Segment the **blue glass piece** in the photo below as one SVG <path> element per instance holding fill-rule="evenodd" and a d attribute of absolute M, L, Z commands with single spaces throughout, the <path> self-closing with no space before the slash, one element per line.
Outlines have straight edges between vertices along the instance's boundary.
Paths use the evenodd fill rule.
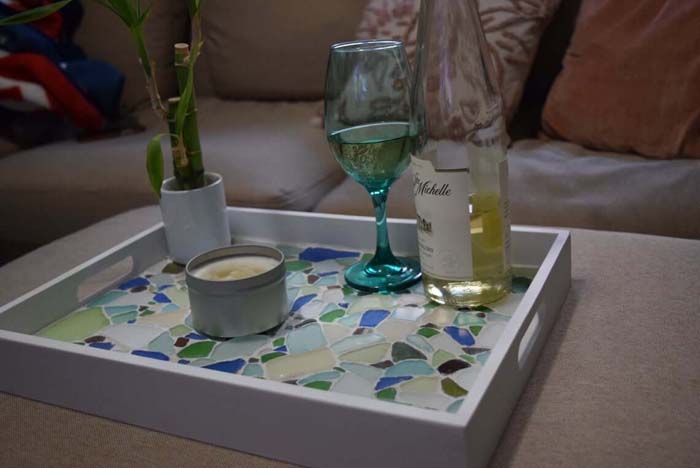
<path fill-rule="evenodd" d="M 364 312 L 361 320 L 359 326 L 362 327 L 374 327 L 381 323 L 385 318 L 389 316 L 390 312 L 385 310 L 372 309 L 374 310 L 368 310 Z"/>
<path fill-rule="evenodd" d="M 315 297 L 316 297 L 316 294 L 307 294 L 309 295 L 302 296 L 296 299 L 293 304 L 291 309 L 291 313 L 293 313 L 297 311 L 302 307 L 309 302 Z"/>
<path fill-rule="evenodd" d="M 131 351 L 133 355 L 145 357 L 159 360 L 168 361 L 169 361 L 169 357 L 161 352 L 151 351 L 140 350 Z"/>
<path fill-rule="evenodd" d="M 474 345 L 475 341 L 472 335 L 467 329 L 451 326 L 443 328 L 445 332 L 462 346 L 469 346 Z"/>
<path fill-rule="evenodd" d="M 327 271 L 329 272 L 318 273 L 318 276 L 323 277 L 337 274 L 339 272 L 335 271 Z"/>
<path fill-rule="evenodd" d="M 132 324 L 136 322 L 136 320 L 134 319 L 130 320 L 128 320 L 127 323 Z"/>
<path fill-rule="evenodd" d="M 208 339 L 207 337 L 193 332 L 191 332 L 187 334 L 186 337 L 187 338 L 195 340 L 204 340 Z"/>
<path fill-rule="evenodd" d="M 138 287 L 147 286 L 151 283 L 145 278 L 141 277 L 138 277 L 121 284 L 117 289 L 123 290 L 127 290 Z"/>
<path fill-rule="evenodd" d="M 165 284 L 167 285 L 163 285 L 159 287 L 158 286 L 158 291 L 162 291 L 173 286 L 172 284 Z"/>
<path fill-rule="evenodd" d="M 287 352 L 288 350 L 287 346 L 279 346 L 281 347 L 274 348 L 274 351 L 283 352 Z"/>
<path fill-rule="evenodd" d="M 247 362 L 243 359 L 239 358 L 231 361 L 227 361 L 219 362 L 212 364 L 204 366 L 204 368 L 209 369 L 225 372 L 232 373 L 237 373 Z"/>
<path fill-rule="evenodd" d="M 339 303 L 338 305 L 342 308 L 347 308 L 349 305 L 349 303 Z"/>
<path fill-rule="evenodd" d="M 112 349 L 114 346 L 114 344 L 107 342 L 97 342 L 93 343 L 90 343 L 89 346 L 95 348 L 101 349 L 108 350 Z"/>
<path fill-rule="evenodd" d="M 341 251 L 332 249 L 316 247 L 310 247 L 299 253 L 299 259 L 304 261 L 317 262 L 334 259 L 345 258 L 352 258 L 359 257 L 359 252 Z"/>
<path fill-rule="evenodd" d="M 190 362 L 189 360 L 185 359 L 179 359 L 177 362 L 180 364 L 189 364 Z"/>
<path fill-rule="evenodd" d="M 153 300 L 158 303 L 169 303 L 172 301 L 165 294 L 161 293 L 157 293 L 153 295 Z"/>
<path fill-rule="evenodd" d="M 405 381 L 412 379 L 412 377 L 408 376 L 400 376 L 398 377 L 384 377 L 380 378 L 375 387 L 375 391 L 381 390 L 381 389 L 389 387 L 399 383 Z"/>

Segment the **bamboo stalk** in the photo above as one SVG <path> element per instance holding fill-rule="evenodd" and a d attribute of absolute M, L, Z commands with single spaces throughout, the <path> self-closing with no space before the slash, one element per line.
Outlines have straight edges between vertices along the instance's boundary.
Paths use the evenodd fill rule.
<path fill-rule="evenodd" d="M 197 118 L 197 108 L 194 90 L 188 104 L 187 113 L 184 122 L 182 132 L 182 139 L 191 170 L 192 183 L 196 187 L 201 187 L 205 185 L 202 155 Z M 179 43 L 174 45 L 175 51 L 175 69 L 180 93 L 183 93 L 188 80 L 190 53 L 189 45 L 185 43 Z"/>
<path fill-rule="evenodd" d="M 168 102 L 167 120 L 170 134 L 171 149 L 173 164 L 174 175 L 177 181 L 178 189 L 183 190 L 189 190 L 197 187 L 193 182 L 192 171 L 182 137 L 177 134 L 176 123 L 176 113 L 178 105 L 180 101 L 180 97 L 168 98 Z"/>

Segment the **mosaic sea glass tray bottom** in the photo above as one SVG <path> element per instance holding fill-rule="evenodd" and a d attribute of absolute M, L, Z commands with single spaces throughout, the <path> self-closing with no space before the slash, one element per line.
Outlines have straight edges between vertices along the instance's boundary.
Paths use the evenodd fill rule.
<path fill-rule="evenodd" d="M 212 339 L 192 329 L 183 269 L 167 260 L 162 229 L 159 225 L 12 303 L 0 309 L 0 352 L 15 359 L 0 361 L 1 390 L 212 443 L 308 465 L 482 466 L 489 458 L 571 282 L 569 233 L 557 230 L 513 228 L 513 257 L 516 267 L 512 294 L 499 302 L 480 307 L 456 309 L 427 302 L 420 285 L 392 295 L 360 294 L 344 284 L 343 270 L 367 253 L 375 241 L 371 219 L 242 209 L 228 209 L 234 242 L 256 241 L 275 245 L 285 252 L 290 316 L 284 324 L 263 334 L 227 340 Z M 392 220 L 390 228 L 396 252 L 406 255 L 416 254 L 415 223 Z"/>

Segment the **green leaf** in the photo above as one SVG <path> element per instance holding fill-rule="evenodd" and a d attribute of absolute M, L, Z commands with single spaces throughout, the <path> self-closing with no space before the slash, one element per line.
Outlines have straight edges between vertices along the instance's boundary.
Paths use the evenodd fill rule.
<path fill-rule="evenodd" d="M 163 155 L 160 142 L 161 137 L 165 134 L 160 134 L 153 137 L 148 143 L 146 157 L 146 164 L 150 185 L 159 198 L 164 175 L 164 168 Z"/>
<path fill-rule="evenodd" d="M 2 19 L 0 19 L 0 26 L 11 25 L 24 24 L 33 22 L 43 18 L 59 10 L 72 1 L 73 0 L 63 0 L 58 2 L 49 4 L 39 7 L 24 11 L 18 13 Z"/>

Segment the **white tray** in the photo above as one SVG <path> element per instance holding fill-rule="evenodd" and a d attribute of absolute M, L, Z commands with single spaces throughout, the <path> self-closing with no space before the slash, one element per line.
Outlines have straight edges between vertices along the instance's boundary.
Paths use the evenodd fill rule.
<path fill-rule="evenodd" d="M 299 378 L 295 385 L 271 380 L 269 366 L 265 368 L 265 379 L 197 367 L 195 361 L 162 361 L 128 353 L 108 351 L 33 335 L 99 297 L 102 293 L 166 259 L 166 249 L 162 225 L 157 225 L 10 303 L 0 309 L 0 390 L 124 422 L 261 455 L 311 466 L 484 466 L 492 453 L 568 291 L 571 274 L 570 236 L 566 230 L 513 227 L 513 265 L 537 269 L 528 290 L 492 307 L 498 312 L 480 312 L 487 324 L 474 330 L 477 348 L 488 334 L 491 349 L 476 361 L 467 344 L 462 360 L 470 359 L 475 370 L 466 395 L 446 407 L 443 393 L 433 399 L 415 398 L 403 381 L 387 386 L 397 402 L 377 399 L 383 384 L 376 383 L 374 395 L 360 396 L 341 392 L 360 387 L 338 383 L 356 370 L 389 372 L 382 366 L 353 366 L 341 361 L 317 388 L 304 388 L 303 381 L 314 382 L 313 377 Z M 375 243 L 374 221 L 369 218 L 228 208 L 231 231 L 236 242 L 251 240 L 276 244 L 321 246 L 345 250 L 368 251 Z M 395 312 L 399 305 L 421 296 L 374 298 L 392 312 L 390 318 L 413 320 L 416 327 L 424 326 L 429 313 L 443 343 L 448 320 L 468 319 L 479 312 L 427 309 L 421 319 L 416 308 Z M 398 255 L 417 255 L 414 221 L 390 220 L 391 244 Z M 443 382 L 448 378 L 465 386 L 465 380 L 435 370 L 431 377 L 410 377 L 422 387 Z M 303 307 L 283 327 L 269 335 L 271 341 L 287 336 L 305 313 Z M 343 303 L 350 328 L 370 325 L 352 324 L 352 304 Z M 317 317 L 317 324 L 306 325 L 328 330 L 318 317 L 324 311 L 307 309 Z M 293 353 L 291 342 L 280 349 L 277 354 Z M 435 356 L 424 350 L 427 362 L 436 365 Z M 349 299 L 372 303 L 372 296 Z M 410 343 L 420 345 L 423 340 L 414 338 Z M 382 335 L 374 329 L 360 331 Z M 333 387 L 328 391 L 318 391 L 319 387 Z M 246 368 L 252 363 L 245 354 Z M 199 366 L 210 362 L 199 359 Z"/>

